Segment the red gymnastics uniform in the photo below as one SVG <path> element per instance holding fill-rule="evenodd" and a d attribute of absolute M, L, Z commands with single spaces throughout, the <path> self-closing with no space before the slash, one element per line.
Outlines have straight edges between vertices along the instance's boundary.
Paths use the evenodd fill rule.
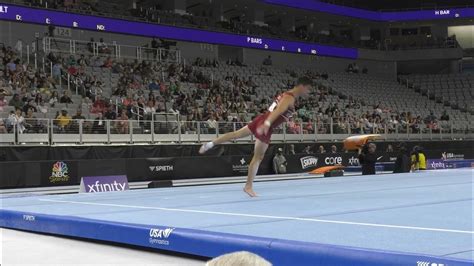
<path fill-rule="evenodd" d="M 255 137 L 264 143 L 269 144 L 273 130 L 278 127 L 282 124 L 290 119 L 295 111 L 295 108 L 290 108 L 278 117 L 272 124 L 266 134 L 264 133 L 260 134 L 257 132 L 257 128 L 264 124 L 270 114 L 277 108 L 279 101 L 286 95 L 293 97 L 295 96 L 289 92 L 285 92 L 277 97 L 270 107 L 269 107 L 267 112 L 258 116 L 252 121 L 248 125 L 248 127 Z"/>

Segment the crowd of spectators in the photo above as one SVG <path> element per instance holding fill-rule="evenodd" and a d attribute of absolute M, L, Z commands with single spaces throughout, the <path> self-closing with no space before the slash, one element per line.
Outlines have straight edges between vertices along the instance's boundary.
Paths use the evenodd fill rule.
<path fill-rule="evenodd" d="M 114 133 L 128 133 L 131 127 L 129 120 L 140 120 L 141 130 L 150 130 L 153 113 L 169 113 L 180 114 L 181 128 L 182 132 L 197 132 L 197 121 L 205 121 L 200 128 L 202 133 L 215 133 L 217 129 L 222 133 L 242 127 L 257 114 L 266 110 L 274 99 L 258 97 L 258 87 L 253 80 L 254 76 L 241 77 L 234 73 L 229 73 L 221 80 L 212 79 L 199 70 L 204 67 L 219 69 L 221 62 L 215 60 L 196 58 L 192 64 L 130 60 L 117 60 L 111 57 L 104 51 L 97 56 L 48 54 L 46 60 L 52 64 L 51 73 L 46 73 L 40 68 L 36 70 L 24 63 L 15 50 L 10 47 L 3 47 L 0 51 L 0 112 L 7 106 L 11 106 L 15 109 L 0 121 L 0 132 L 10 132 L 14 126 L 18 126 L 18 132 L 45 132 L 47 126 L 35 117 L 42 117 L 59 104 L 63 106 L 73 105 L 78 109 L 72 117 L 66 108 L 57 111 L 54 122 L 56 132 L 79 132 L 78 120 L 94 119 L 94 121 L 83 121 L 82 130 L 87 133 L 106 133 L 106 121 L 110 121 Z M 438 118 L 433 112 L 427 117 L 388 108 L 380 104 L 373 107 L 373 111 L 356 115 L 356 111 L 364 105 L 364 101 L 348 96 L 348 101 L 331 102 L 325 109 L 322 104 L 329 101 L 329 95 L 338 95 L 340 100 L 346 97 L 323 86 L 317 86 L 312 96 L 297 103 L 297 112 L 285 127 L 288 134 L 311 133 L 380 133 L 409 132 L 416 133 L 427 128 L 437 132 L 443 122 L 450 120 L 446 111 Z M 104 69 L 119 76 L 117 86 L 109 89 L 90 67 Z M 69 74 L 77 87 L 82 99 L 78 102 L 74 102 L 70 91 L 60 85 L 65 74 Z M 330 78 L 328 74 L 313 71 L 298 74 L 309 76 L 314 80 Z M 260 75 L 271 75 L 271 57 L 267 57 L 263 63 Z M 178 127 L 176 122 L 164 129 L 169 133 L 177 133 Z M 289 79 L 274 96 L 291 87 L 293 82 Z M 226 64 L 245 67 L 242 63 L 230 60 Z M 293 70 L 286 70 L 290 76 L 297 77 L 298 73 Z M 353 73 L 358 73 L 358 67 L 355 62 L 351 67 Z M 182 85 L 187 83 L 186 90 Z M 81 113 L 85 109 L 86 116 Z"/>

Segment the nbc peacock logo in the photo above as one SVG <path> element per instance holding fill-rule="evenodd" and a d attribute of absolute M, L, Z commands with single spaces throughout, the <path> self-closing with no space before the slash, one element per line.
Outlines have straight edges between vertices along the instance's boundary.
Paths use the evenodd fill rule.
<path fill-rule="evenodd" d="M 49 179 L 51 183 L 65 182 L 69 181 L 70 177 L 69 175 L 69 171 L 68 167 L 66 163 L 61 161 L 58 161 L 54 164 L 53 164 L 51 176 L 50 175 Z"/>

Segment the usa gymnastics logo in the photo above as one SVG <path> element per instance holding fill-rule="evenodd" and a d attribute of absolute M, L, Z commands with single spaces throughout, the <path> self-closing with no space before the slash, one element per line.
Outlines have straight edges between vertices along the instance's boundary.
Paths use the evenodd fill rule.
<path fill-rule="evenodd" d="M 70 177 L 69 175 L 69 171 L 68 167 L 66 163 L 61 161 L 58 161 L 53 165 L 52 170 L 51 177 L 50 175 L 49 179 L 51 183 L 65 182 L 69 181 Z"/>
<path fill-rule="evenodd" d="M 174 228 L 159 229 L 153 228 L 149 230 L 149 243 L 153 245 L 157 244 L 160 245 L 164 245 L 168 246 L 170 242 L 168 240 L 174 230 Z"/>

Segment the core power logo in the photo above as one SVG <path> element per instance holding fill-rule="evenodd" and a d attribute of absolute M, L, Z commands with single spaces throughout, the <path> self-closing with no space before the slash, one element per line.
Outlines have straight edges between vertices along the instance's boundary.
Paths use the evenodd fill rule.
<path fill-rule="evenodd" d="M 342 164 L 342 157 L 338 156 L 339 157 L 326 157 L 324 161 L 326 165 L 337 165 Z"/>
<path fill-rule="evenodd" d="M 68 167 L 66 163 L 61 161 L 58 161 L 53 165 L 52 170 L 51 176 L 49 178 L 50 182 L 53 183 L 61 182 L 65 182 L 69 181 L 70 177 L 69 175 L 69 171 Z"/>
<path fill-rule="evenodd" d="M 302 169 L 306 169 L 312 167 L 316 167 L 318 162 L 318 158 L 317 158 L 313 156 L 307 156 L 300 159 Z"/>
<path fill-rule="evenodd" d="M 168 240 L 174 230 L 174 228 L 159 229 L 153 228 L 149 230 L 149 243 L 153 245 L 157 245 L 156 244 L 160 245 L 164 245 L 168 246 L 169 244 L 169 240 Z"/>

